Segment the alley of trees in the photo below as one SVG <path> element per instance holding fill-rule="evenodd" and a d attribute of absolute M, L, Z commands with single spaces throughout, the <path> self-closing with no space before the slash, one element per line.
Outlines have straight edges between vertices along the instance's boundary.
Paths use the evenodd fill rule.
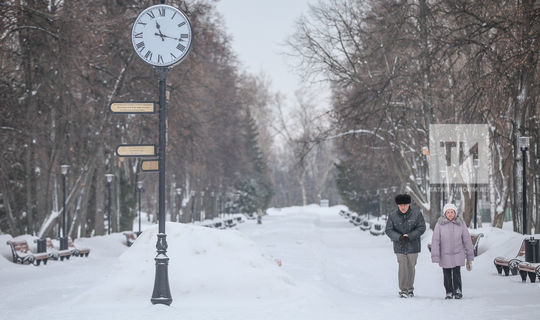
<path fill-rule="evenodd" d="M 199 219 L 202 211 L 210 218 L 219 211 L 248 212 L 261 208 L 308 204 L 326 197 L 332 205 L 342 202 L 357 212 L 378 214 L 391 208 L 395 192 L 409 192 L 432 226 L 440 214 L 441 192 L 429 187 L 428 154 L 429 124 L 488 124 L 490 139 L 490 181 L 478 195 L 493 226 L 501 227 L 504 219 L 512 219 L 515 230 L 521 230 L 522 191 L 520 136 L 531 136 L 527 162 L 528 229 L 540 230 L 539 79 L 540 1 L 418 0 L 323 0 L 312 3 L 308 12 L 297 20 L 295 32 L 287 38 L 287 52 L 306 81 L 329 82 L 332 100 L 328 111 L 300 89 L 293 106 L 288 106 L 263 75 L 246 74 L 231 48 L 230 39 L 212 0 L 165 1 L 185 12 L 193 25 L 194 41 L 189 57 L 168 74 L 167 212 L 171 221 Z M 107 111 L 111 100 L 156 100 L 157 80 L 155 71 L 135 56 L 129 37 L 133 21 L 143 9 L 160 1 L 140 0 L 47 1 L 39 0 L 14 0 L 0 2 L 0 144 L 3 150 L 0 165 L 0 233 L 54 235 L 62 212 L 62 184 L 61 165 L 68 164 L 67 189 L 68 236 L 104 235 L 107 198 L 105 174 L 113 174 L 112 231 L 129 230 L 136 213 L 136 183 L 144 181 L 143 210 L 153 213 L 157 210 L 157 175 L 140 172 L 140 160 L 115 156 L 117 144 L 157 144 L 158 123 L 156 115 L 114 115 Z M 474 191 L 450 191 L 446 198 L 462 202 L 467 223 L 472 220 Z"/>
<path fill-rule="evenodd" d="M 0 168 L 0 192 L 2 196 L 0 230 L 16 235 L 24 233 L 52 235 L 57 224 L 57 216 L 62 214 L 62 180 L 60 165 L 70 165 L 67 177 L 67 206 L 69 235 L 73 237 L 104 234 L 104 217 L 107 200 L 105 174 L 114 174 L 112 189 L 112 231 L 131 229 L 131 220 L 136 216 L 136 180 L 144 180 L 143 208 L 154 214 L 156 209 L 157 179 L 155 174 L 140 172 L 139 160 L 115 157 L 116 146 L 120 144 L 157 144 L 158 120 L 155 115 L 114 115 L 107 111 L 112 100 L 157 100 L 157 80 L 154 70 L 135 56 L 130 41 L 131 26 L 138 13 L 155 2 L 147 1 L 10 1 L 0 4 L 1 28 L 0 48 L 1 142 L 3 153 Z M 168 3 L 185 10 L 194 26 L 195 43 L 189 57 L 169 75 L 167 187 L 169 211 L 180 205 L 175 192 L 180 187 L 186 201 L 195 201 L 190 192 L 195 192 L 198 200 L 204 191 L 205 197 L 222 197 L 223 206 L 243 205 L 247 210 L 254 206 L 267 207 L 271 198 L 271 186 L 263 150 L 265 139 L 259 132 L 256 121 L 264 121 L 268 93 L 261 79 L 242 73 L 210 1 L 173 2 Z M 176 221 L 180 217 L 171 213 L 171 220 Z"/>
<path fill-rule="evenodd" d="M 401 191 L 411 192 L 415 202 L 430 219 L 432 228 L 440 214 L 442 193 L 435 188 L 428 188 L 429 124 L 488 124 L 490 145 L 489 183 L 478 193 L 487 215 L 494 226 L 501 227 L 506 215 L 510 214 L 516 231 L 521 229 L 522 205 L 523 201 L 521 151 L 518 145 L 519 136 L 529 136 L 531 142 L 527 156 L 527 183 L 528 221 L 527 230 L 540 230 L 540 166 L 539 147 L 540 125 L 539 75 L 540 1 L 418 0 L 318 1 L 298 23 L 296 32 L 289 40 L 293 55 L 298 57 L 299 65 L 306 77 L 327 79 L 332 83 L 334 131 L 319 138 L 335 140 L 339 156 L 337 181 L 342 198 L 349 207 L 359 212 L 378 211 L 379 199 L 391 206 L 391 195 Z M 445 193 L 446 199 L 464 203 L 464 219 L 470 224 L 474 210 L 474 192 L 472 186 Z"/>

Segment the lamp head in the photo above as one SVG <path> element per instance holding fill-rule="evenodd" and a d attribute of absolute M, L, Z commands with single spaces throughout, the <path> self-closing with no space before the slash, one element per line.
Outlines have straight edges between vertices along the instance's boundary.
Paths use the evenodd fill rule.
<path fill-rule="evenodd" d="M 140 190 L 142 189 L 143 185 L 143 181 L 137 181 L 137 189 Z"/>
<path fill-rule="evenodd" d="M 69 165 L 64 165 L 66 164 L 62 165 L 61 166 L 61 174 L 63 175 L 67 175 L 69 167 Z"/>
<path fill-rule="evenodd" d="M 524 136 L 520 136 L 518 142 L 519 146 L 522 151 L 527 151 L 529 147 L 529 145 L 530 137 Z"/>

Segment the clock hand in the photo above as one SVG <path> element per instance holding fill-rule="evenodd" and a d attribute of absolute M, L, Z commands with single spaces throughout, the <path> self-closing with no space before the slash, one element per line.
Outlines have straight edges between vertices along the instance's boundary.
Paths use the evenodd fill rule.
<path fill-rule="evenodd" d="M 158 30 L 159 34 L 157 33 L 154 34 L 160 36 L 162 41 L 164 41 L 164 37 L 165 37 L 162 33 L 160 29 L 160 26 L 158 22 L 156 20 L 156 26 Z"/>
<path fill-rule="evenodd" d="M 179 41 L 182 41 L 182 39 L 180 39 L 172 37 L 165 35 L 160 32 L 160 34 L 156 33 L 154 34 L 165 38 L 168 38 Z"/>

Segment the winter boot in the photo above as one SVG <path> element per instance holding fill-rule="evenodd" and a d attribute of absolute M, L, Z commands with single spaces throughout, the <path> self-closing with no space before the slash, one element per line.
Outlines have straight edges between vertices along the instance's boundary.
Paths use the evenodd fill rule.
<path fill-rule="evenodd" d="M 454 295 L 454 298 L 457 299 L 461 299 L 462 297 L 462 295 L 461 290 L 457 289 Z"/>
<path fill-rule="evenodd" d="M 408 297 L 410 298 L 414 297 L 414 295 L 413 291 L 408 291 Z"/>
<path fill-rule="evenodd" d="M 453 299 L 453 295 L 452 292 L 447 292 L 449 293 L 446 293 L 445 299 Z"/>
<path fill-rule="evenodd" d="M 407 292 L 405 291 L 400 291 L 399 294 L 401 298 L 407 298 L 409 297 Z"/>

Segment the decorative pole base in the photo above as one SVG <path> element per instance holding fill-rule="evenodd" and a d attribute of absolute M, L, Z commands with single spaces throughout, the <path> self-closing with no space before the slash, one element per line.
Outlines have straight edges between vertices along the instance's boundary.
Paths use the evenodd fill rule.
<path fill-rule="evenodd" d="M 151 300 L 151 304 L 162 304 L 169 305 L 172 303 L 172 299 L 170 291 L 168 276 L 168 263 L 169 259 L 166 255 L 167 244 L 166 239 L 166 234 L 162 233 L 157 234 L 158 240 L 156 244 L 157 251 L 157 255 L 155 258 L 156 264 L 156 268 L 154 288 Z"/>

